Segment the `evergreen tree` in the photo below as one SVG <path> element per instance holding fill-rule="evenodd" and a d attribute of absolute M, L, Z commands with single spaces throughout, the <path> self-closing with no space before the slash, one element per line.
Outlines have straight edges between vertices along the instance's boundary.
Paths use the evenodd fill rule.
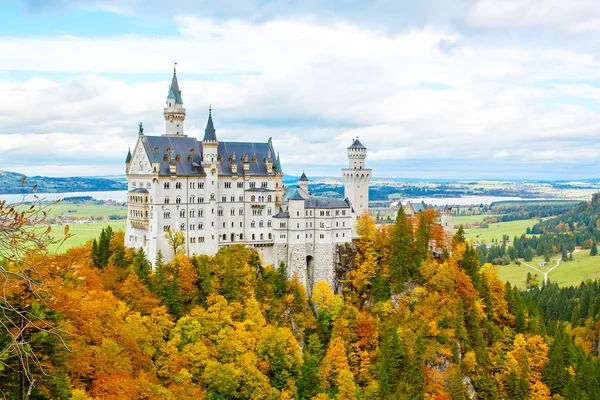
<path fill-rule="evenodd" d="M 529 262 L 531 262 L 533 258 L 534 254 L 533 250 L 531 246 L 527 246 L 525 249 L 524 256 L 524 261 Z"/>
<path fill-rule="evenodd" d="M 414 350 L 414 356 L 411 361 L 411 367 L 408 373 L 407 385 L 407 398 L 411 400 L 419 400 L 424 399 L 424 390 L 425 378 L 424 361 L 423 356 L 425 350 L 419 335 Z"/>
<path fill-rule="evenodd" d="M 593 238 L 592 241 L 592 245 L 590 251 L 590 256 L 596 256 L 598 254 L 597 243 L 595 238 Z"/>
<path fill-rule="evenodd" d="M 419 221 L 415 239 L 415 244 L 414 265 L 418 274 L 418 270 L 424 260 L 428 259 L 430 238 L 428 232 L 425 215 L 422 211 L 419 215 Z M 420 281 L 420 276 L 419 274 L 417 281 L 421 282 Z"/>
<path fill-rule="evenodd" d="M 480 289 L 481 276 L 480 271 L 480 266 L 479 261 L 476 250 L 472 246 L 467 245 L 463 258 L 458 264 L 471 278 L 472 283 L 476 290 Z"/>
<path fill-rule="evenodd" d="M 92 242 L 91 257 L 92 262 L 94 267 L 99 269 L 101 268 L 101 264 L 100 253 L 98 243 L 96 239 L 94 238 Z"/>
<path fill-rule="evenodd" d="M 462 372 L 461 372 L 460 368 L 457 368 L 450 378 L 450 395 L 452 400 L 465 400 L 469 399 L 463 380 Z"/>
<path fill-rule="evenodd" d="M 376 302 L 384 302 L 390 299 L 391 293 L 389 282 L 380 272 L 377 272 L 373 280 L 372 285 L 373 297 Z"/>
<path fill-rule="evenodd" d="M 149 285 L 149 276 L 151 272 L 151 265 L 147 260 L 143 248 L 140 247 L 138 251 L 135 253 L 133 261 L 133 269 L 139 279 L 147 285 Z"/>
<path fill-rule="evenodd" d="M 393 289 L 398 292 L 404 290 L 404 283 L 407 279 L 416 277 L 418 273 L 412 255 L 413 242 L 412 227 L 406 217 L 402 206 L 400 204 L 395 223 L 393 228 L 391 240 L 389 263 L 391 284 Z"/>

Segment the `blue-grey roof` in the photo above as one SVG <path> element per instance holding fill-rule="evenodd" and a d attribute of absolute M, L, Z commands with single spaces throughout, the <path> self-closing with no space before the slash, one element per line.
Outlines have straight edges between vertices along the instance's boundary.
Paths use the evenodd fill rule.
<path fill-rule="evenodd" d="M 125 163 L 130 163 L 132 157 L 130 149 L 128 149 L 128 153 L 126 157 Z"/>
<path fill-rule="evenodd" d="M 273 192 L 276 190 L 265 188 L 249 188 L 251 189 L 246 189 L 247 192 Z"/>
<path fill-rule="evenodd" d="M 170 175 L 169 162 L 164 160 L 166 155 L 174 159 L 179 154 L 182 160 L 177 162 L 177 174 L 184 176 L 206 176 L 205 172 L 201 166 L 202 162 L 202 142 L 193 137 L 169 136 L 148 136 L 144 135 L 141 139 L 148 156 L 152 155 L 152 162 L 159 162 L 159 175 Z M 237 171 L 235 175 L 242 176 L 246 175 L 241 158 L 246 155 L 250 166 L 249 175 L 267 176 L 276 174 L 273 169 L 269 175 L 265 160 L 273 161 L 274 152 L 271 144 L 267 143 L 247 142 L 219 142 L 217 151 L 222 161 L 218 165 L 220 175 L 232 175 L 232 165 L 237 164 Z M 174 157 L 166 151 L 170 148 Z"/>
<path fill-rule="evenodd" d="M 133 189 L 128 192 L 137 193 L 148 193 L 148 190 L 144 188 L 135 188 L 137 189 Z"/>
<path fill-rule="evenodd" d="M 304 200 L 304 197 L 301 192 L 301 189 L 297 187 L 291 187 L 286 190 L 286 192 L 283 196 L 284 200 Z"/>
<path fill-rule="evenodd" d="M 210 108 L 209 110 L 209 115 L 203 141 L 217 141 L 216 133 L 213 122 Z"/>
<path fill-rule="evenodd" d="M 353 141 L 352 145 L 347 148 L 349 149 L 353 148 L 358 149 L 366 149 L 366 148 L 357 138 Z"/>
<path fill-rule="evenodd" d="M 273 218 L 289 218 L 289 212 L 285 211 L 280 211 L 280 212 L 274 215 Z"/>
<path fill-rule="evenodd" d="M 174 96 L 171 98 L 175 98 L 175 103 L 178 104 L 183 104 L 182 98 L 181 96 L 181 92 L 178 85 L 178 82 L 175 69 L 174 70 L 173 75 L 172 82 L 170 86 L 169 95 L 167 96 Z"/>
<path fill-rule="evenodd" d="M 335 199 L 331 198 L 313 198 L 305 200 L 305 208 L 328 209 L 346 208 L 350 208 L 350 204 L 349 204 L 348 200 Z"/>
<path fill-rule="evenodd" d="M 299 181 L 304 181 L 308 182 L 309 180 L 304 172 L 303 172 L 300 178 L 299 177 Z"/>

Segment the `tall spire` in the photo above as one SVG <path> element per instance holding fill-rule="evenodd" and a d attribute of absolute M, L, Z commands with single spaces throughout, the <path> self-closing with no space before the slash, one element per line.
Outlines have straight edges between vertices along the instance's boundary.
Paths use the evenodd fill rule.
<path fill-rule="evenodd" d="M 218 141 L 216 135 L 216 130 L 215 130 L 212 118 L 212 108 L 213 107 L 209 106 L 209 115 L 203 141 Z"/>
<path fill-rule="evenodd" d="M 179 88 L 178 83 L 176 72 L 176 68 L 177 62 L 174 62 L 174 69 L 173 73 L 172 82 L 170 86 L 168 95 L 167 99 L 175 99 L 175 104 L 183 104 L 182 98 L 181 96 L 181 92 Z"/>
<path fill-rule="evenodd" d="M 276 161 L 275 170 L 276 174 L 283 174 L 279 153 L 278 152 Z"/>

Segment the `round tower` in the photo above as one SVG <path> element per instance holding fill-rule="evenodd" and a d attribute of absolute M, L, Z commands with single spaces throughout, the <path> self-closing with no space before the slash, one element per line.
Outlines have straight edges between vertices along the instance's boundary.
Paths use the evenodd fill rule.
<path fill-rule="evenodd" d="M 453 226 L 452 219 L 453 215 L 452 208 L 453 207 L 445 206 L 443 210 L 440 213 L 440 222 L 446 236 L 450 238 L 452 237 L 453 231 Z"/>
<path fill-rule="evenodd" d="M 347 150 L 349 164 L 349 168 L 342 169 L 342 176 L 344 184 L 344 195 L 350 202 L 356 217 L 368 212 L 369 198 L 369 184 L 371 177 L 372 169 L 365 169 L 365 161 L 367 152 L 367 148 L 355 137 L 351 146 Z"/>

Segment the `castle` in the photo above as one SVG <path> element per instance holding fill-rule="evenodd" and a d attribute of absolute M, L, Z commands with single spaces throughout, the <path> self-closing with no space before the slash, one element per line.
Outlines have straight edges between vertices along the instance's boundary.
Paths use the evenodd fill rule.
<path fill-rule="evenodd" d="M 218 140 L 210 108 L 204 136 L 200 141 L 183 133 L 186 114 L 175 68 L 163 113 L 166 126 L 163 136 L 145 136 L 141 123 L 136 144 L 126 157 L 126 173 L 128 184 L 128 212 L 125 239 L 125 246 L 142 249 L 152 263 L 160 250 L 168 262 L 175 255 L 166 234 L 180 231 L 186 240 L 179 249 L 189 256 L 196 254 L 214 255 L 220 248 L 239 243 L 257 250 L 264 262 L 277 266 L 283 261 L 290 279 L 295 273 L 309 291 L 319 279 L 334 284 L 334 260 L 337 245 L 351 242 L 357 217 L 368 210 L 371 170 L 365 168 L 366 147 L 356 138 L 347 150 L 349 167 L 342 169 L 345 199 L 313 198 L 308 193 L 308 179 L 304 173 L 295 187 L 283 186 L 283 171 L 280 157 L 275 151 L 271 139 L 265 142 L 232 142 Z"/>

